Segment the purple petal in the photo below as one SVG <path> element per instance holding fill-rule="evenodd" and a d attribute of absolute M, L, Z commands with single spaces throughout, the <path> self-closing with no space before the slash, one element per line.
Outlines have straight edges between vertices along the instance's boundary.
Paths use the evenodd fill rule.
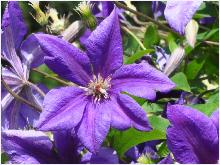
<path fill-rule="evenodd" d="M 166 7 L 164 3 L 160 1 L 152 1 L 152 9 L 155 21 L 156 19 L 157 21 L 158 17 L 165 15 L 164 14 L 165 7 Z"/>
<path fill-rule="evenodd" d="M 108 132 L 108 131 L 110 128 L 110 121 L 111 119 L 109 113 L 108 113 L 103 109 L 102 104 L 98 104 L 88 103 L 81 122 L 79 125 L 78 130 L 77 128 L 76 133 L 78 137 L 82 143 L 89 151 L 93 153 L 97 153 Z"/>
<path fill-rule="evenodd" d="M 119 164 L 119 161 L 117 155 L 115 150 L 114 152 L 114 150 L 110 148 L 102 147 L 97 154 L 93 154 L 89 152 L 84 155 L 83 156 L 81 162 L 81 163 L 86 164 L 84 163 L 97 164 Z"/>
<path fill-rule="evenodd" d="M 210 118 L 216 127 L 216 128 L 219 134 L 219 110 L 217 110 L 213 112 Z"/>
<path fill-rule="evenodd" d="M 168 156 L 161 160 L 158 164 L 174 164 L 174 162 L 171 157 L 170 154 Z"/>
<path fill-rule="evenodd" d="M 85 45 L 87 52 L 93 66 L 94 72 L 97 76 L 99 73 L 105 78 L 111 74 L 122 65 L 123 61 L 123 53 L 120 29 L 117 11 L 116 7 L 109 16 L 101 22 L 99 26 L 92 32 Z"/>
<path fill-rule="evenodd" d="M 205 18 L 201 18 L 199 21 L 200 24 L 205 25 L 210 25 L 215 23 L 216 18 L 214 17 L 203 17 Z"/>
<path fill-rule="evenodd" d="M 118 97 L 118 102 L 121 108 L 124 112 L 129 118 L 130 119 L 131 127 L 133 127 L 139 130 L 144 131 L 150 131 L 151 129 L 150 125 L 147 119 L 147 115 L 144 110 L 140 107 L 138 103 L 137 103 L 131 98 L 127 95 L 123 94 L 119 94 Z"/>
<path fill-rule="evenodd" d="M 81 34 L 79 41 L 80 39 L 80 43 L 84 46 L 88 38 L 91 34 L 91 30 L 90 29 L 86 29 L 82 35 Z"/>
<path fill-rule="evenodd" d="M 15 1 L 9 1 L 4 13 L 2 23 L 2 30 L 5 31 L 5 28 L 8 27 L 11 29 L 13 38 L 13 42 L 15 45 L 16 50 L 19 48 L 22 41 L 24 37 L 27 32 L 27 27 L 24 21 L 23 17 L 22 12 L 19 6 L 19 3 Z"/>
<path fill-rule="evenodd" d="M 2 68 L 2 77 L 7 84 L 10 85 L 17 85 L 17 86 L 22 84 L 22 81 L 18 75 L 14 73 L 11 69 L 6 68 Z"/>
<path fill-rule="evenodd" d="M 53 145 L 51 141 L 49 139 L 44 133 L 32 130 L 27 131 L 17 130 L 6 130 L 2 132 L 2 145 L 3 149 L 10 157 L 11 162 L 14 163 L 19 164 L 17 163 L 26 164 L 39 164 L 43 163 L 44 164 L 51 163 L 55 163 L 56 159 L 52 153 L 52 149 Z"/>
<path fill-rule="evenodd" d="M 15 49 L 15 45 L 13 40 L 12 31 L 10 28 L 6 27 L 2 34 L 1 47 L 2 45 L 2 55 L 6 58 L 13 68 L 16 74 L 20 76 L 21 78 L 25 78 L 25 74 L 26 74 L 23 69 L 23 67 L 20 59 Z"/>
<path fill-rule="evenodd" d="M 79 142 L 77 138 L 72 136 L 70 131 L 57 131 L 53 132 L 54 136 L 54 140 L 55 146 L 60 157 L 62 161 L 62 163 L 68 164 L 73 163 L 78 163 L 80 158 L 80 154 L 78 152 Z"/>
<path fill-rule="evenodd" d="M 54 89 L 47 93 L 44 100 L 43 105 L 43 111 L 40 116 L 40 118 L 36 124 L 34 125 L 40 130 L 48 131 L 65 130 L 71 129 L 74 127 L 79 123 L 83 115 L 84 110 L 87 102 L 86 101 L 86 96 L 84 96 L 84 91 L 78 88 L 74 87 L 62 87 L 64 88 Z"/>
<path fill-rule="evenodd" d="M 51 69 L 60 76 L 73 82 L 79 85 L 86 86 L 89 81 L 91 77 L 91 71 L 89 59 L 83 52 L 69 43 L 55 36 L 44 34 L 35 34 L 36 37 L 43 51 L 46 55 L 45 58 L 45 62 L 49 67 Z"/>
<path fill-rule="evenodd" d="M 39 44 L 38 41 L 34 35 L 30 35 L 25 41 L 24 40 L 21 46 L 21 52 L 22 62 L 29 66 L 29 67 L 34 68 L 32 67 L 37 67 L 42 64 L 43 64 L 43 59 L 44 55 L 45 55 L 41 49 Z"/>
<path fill-rule="evenodd" d="M 166 19 L 171 27 L 175 30 L 182 35 L 185 33 L 185 28 L 188 23 L 192 18 L 194 14 L 198 9 L 202 2 L 202 0 L 180 1 L 168 0 L 166 6 L 164 13 Z"/>
<path fill-rule="evenodd" d="M 171 123 L 171 127 L 167 128 L 167 143 L 168 147 L 173 154 L 177 162 L 184 164 L 187 163 L 199 164 L 200 163 L 217 163 L 219 154 L 218 147 L 218 134 L 215 126 L 211 120 L 206 116 L 202 113 L 189 107 L 184 106 L 180 105 L 174 105 L 172 106 L 168 106 L 167 115 Z"/>
<path fill-rule="evenodd" d="M 102 7 L 101 13 L 102 11 L 102 15 L 104 18 L 109 16 L 113 10 L 114 8 L 114 3 L 110 1 L 102 1 L 100 2 Z"/>
<path fill-rule="evenodd" d="M 145 98 L 150 100 L 154 100 L 156 96 L 156 91 L 165 92 L 166 92 L 170 91 L 173 87 L 174 89 L 175 85 L 166 75 L 159 71 L 154 68 L 147 63 L 140 63 L 142 64 L 137 64 L 125 65 L 116 71 L 112 77 L 112 82 L 111 80 L 112 86 L 112 90 L 116 92 L 119 92 L 124 91 L 136 96 Z"/>
<path fill-rule="evenodd" d="M 9 94 L 11 96 L 9 93 L 8 95 L 4 95 L 6 96 L 2 99 L 2 107 L 4 108 L 1 115 L 2 119 L 2 126 L 3 128 L 12 129 L 18 129 L 18 128 L 22 129 L 27 128 L 31 126 L 33 126 L 33 122 L 39 118 L 39 112 L 38 112 L 25 104 L 21 103 L 21 102 L 14 99 L 14 97 L 6 103 L 6 98 Z M 30 95 L 26 96 L 25 89 L 21 89 L 23 90 L 19 92 L 19 96 L 20 96 L 28 100 L 30 100 L 27 98 L 30 98 Z"/>

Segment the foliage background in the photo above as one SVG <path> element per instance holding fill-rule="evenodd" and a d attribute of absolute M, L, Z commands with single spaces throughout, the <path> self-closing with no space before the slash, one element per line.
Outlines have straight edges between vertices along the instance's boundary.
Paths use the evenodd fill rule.
<path fill-rule="evenodd" d="M 177 85 L 176 91 L 184 91 L 191 92 L 193 95 L 201 97 L 205 100 L 204 104 L 189 105 L 194 107 L 208 115 L 218 108 L 219 92 L 218 93 L 219 81 L 219 46 L 217 45 L 204 43 L 203 41 L 206 40 L 218 43 L 219 41 L 219 2 L 204 2 L 194 16 L 197 21 L 205 16 L 212 16 L 216 18 L 216 20 L 214 24 L 207 26 L 199 25 L 196 47 L 193 49 L 189 46 L 184 47 L 187 54 L 178 69 L 169 76 Z M 166 156 L 168 152 L 166 145 L 166 129 L 169 124 L 168 120 L 161 117 L 162 112 L 166 105 L 166 101 L 174 101 L 179 98 L 174 97 L 161 99 L 156 102 L 149 102 L 136 97 L 136 100 L 144 109 L 148 113 L 150 122 L 155 130 L 148 132 L 142 132 L 132 129 L 122 132 L 111 130 L 105 142 L 115 149 L 123 160 L 123 153 L 133 146 L 142 142 L 158 139 L 162 139 L 162 143 L 158 147 L 158 154 L 161 156 Z M 141 26 L 134 21 L 129 15 L 126 15 L 127 20 L 134 26 L 139 28 L 134 31 L 134 33 L 142 42 L 148 51 L 143 51 L 134 38 L 130 35 L 122 31 L 125 63 L 133 63 L 149 51 L 150 49 L 154 50 L 150 53 L 155 56 L 154 47 L 156 45 L 163 47 L 169 55 L 175 49 L 182 39 L 175 35 L 162 30 L 158 27 L 148 21 L 145 26 Z M 71 13 L 70 22 L 80 19 L 79 15 L 72 9 L 77 6 L 79 2 L 64 1 L 50 2 L 45 1 L 40 3 L 43 10 L 48 5 L 57 9 L 60 15 Z M 41 27 L 32 17 L 30 14 L 35 12 L 27 2 L 20 2 L 21 9 L 22 8 L 25 20 L 29 28 L 29 34 L 32 33 L 41 31 Z M 36 72 L 31 72 L 31 81 L 35 83 L 43 83 L 50 89 L 61 86 L 57 81 L 48 78 Z M 132 2 L 138 11 L 146 14 L 152 18 L 151 2 L 143 2 Z M 57 76 L 53 72 L 48 69 L 44 64 L 37 69 L 48 73 L 53 76 Z M 6 2 L 2 2 L 1 9 L 3 15 Z M 146 20 L 141 17 L 137 17 L 141 21 L 146 22 Z M 73 41 L 79 44 L 78 37 Z M 159 20 L 165 22 L 164 17 Z"/>

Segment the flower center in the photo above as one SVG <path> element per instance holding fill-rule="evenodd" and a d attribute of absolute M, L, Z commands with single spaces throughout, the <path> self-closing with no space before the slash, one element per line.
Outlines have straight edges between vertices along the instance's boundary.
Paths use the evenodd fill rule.
<path fill-rule="evenodd" d="M 105 79 L 102 78 L 100 74 L 97 76 L 93 76 L 93 80 L 90 80 L 90 82 L 87 87 L 88 88 L 84 88 L 84 91 L 85 89 L 87 95 L 92 95 L 94 99 L 94 103 L 95 102 L 99 101 L 98 102 L 102 99 L 106 99 L 109 98 L 108 91 L 110 89 L 111 85 L 110 83 L 111 79 L 112 78 L 108 77 Z"/>

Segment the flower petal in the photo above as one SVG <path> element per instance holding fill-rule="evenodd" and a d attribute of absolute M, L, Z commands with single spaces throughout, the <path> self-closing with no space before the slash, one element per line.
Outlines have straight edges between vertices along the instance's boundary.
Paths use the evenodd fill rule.
<path fill-rule="evenodd" d="M 89 151 L 93 153 L 97 153 L 108 132 L 110 128 L 110 121 L 111 119 L 109 113 L 105 112 L 105 109 L 103 109 L 102 104 L 98 104 L 88 103 L 85 110 L 82 120 L 78 127 L 76 131 L 76 133 L 78 137 L 82 143 Z"/>
<path fill-rule="evenodd" d="M 2 133 L 2 145 L 3 149 L 10 157 L 12 163 L 14 163 L 19 164 L 17 163 L 25 164 L 29 164 L 33 163 L 36 164 L 41 163 L 45 164 L 50 163 L 54 163 L 57 161 L 52 153 L 52 150 L 53 144 L 45 134 L 41 132 L 32 130 L 27 131 L 17 130 L 4 130 Z"/>
<path fill-rule="evenodd" d="M 184 34 L 185 30 L 185 28 L 188 23 L 192 18 L 194 14 L 198 9 L 202 2 L 202 0 L 196 0 L 180 1 L 168 0 L 166 4 L 166 7 L 164 13 L 166 19 L 171 27 L 175 30 L 182 35 Z"/>
<path fill-rule="evenodd" d="M 171 127 L 167 128 L 167 143 L 168 147 L 173 154 L 177 162 L 185 164 L 186 163 L 191 163 L 195 164 L 199 163 L 217 163 L 218 159 L 218 134 L 214 124 L 209 118 L 202 113 L 189 107 L 180 105 L 171 105 L 173 106 L 168 106 L 167 115 L 171 123 Z"/>
<path fill-rule="evenodd" d="M 135 102 L 132 98 L 127 95 L 123 94 L 119 94 L 118 97 L 118 102 L 121 107 L 126 114 L 129 118 L 131 122 L 131 126 L 139 130 L 144 131 L 150 131 L 151 129 L 151 127 L 147 119 L 147 116 L 145 112 L 140 106 L 139 104 Z"/>
<path fill-rule="evenodd" d="M 174 89 L 175 85 L 166 75 L 159 71 L 154 68 L 147 63 L 145 62 L 146 63 L 137 64 L 125 65 L 116 71 L 112 77 L 112 82 L 111 80 L 112 87 L 112 91 L 114 91 L 119 92 L 124 91 L 136 96 L 145 98 L 151 100 L 155 99 L 156 95 L 156 91 L 165 92 L 166 92 L 170 91 L 173 87 Z"/>
<path fill-rule="evenodd" d="M 55 131 L 54 133 L 53 131 L 55 147 L 56 147 L 58 153 L 60 158 L 61 158 L 63 164 L 79 163 L 80 159 L 80 154 L 78 152 L 79 142 L 77 138 L 72 136 L 71 133 L 71 131 Z"/>
<path fill-rule="evenodd" d="M 43 64 L 43 58 L 45 55 L 41 49 L 39 44 L 38 41 L 34 35 L 30 35 L 27 39 L 23 41 L 20 51 L 21 51 L 22 62 L 26 65 L 27 65 L 32 68 L 34 67 L 38 67 L 39 65 Z"/>
<path fill-rule="evenodd" d="M 219 134 L 219 110 L 217 110 L 213 112 L 210 118 L 216 127 L 216 128 Z"/>
<path fill-rule="evenodd" d="M 86 96 L 84 96 L 84 91 L 76 87 L 64 87 L 62 88 L 50 90 L 45 97 L 43 104 L 43 111 L 41 114 L 39 119 L 35 125 L 36 128 L 40 130 L 48 131 L 65 130 L 71 129 L 77 125 L 80 121 L 83 115 L 84 110 L 87 102 L 86 101 Z"/>
<path fill-rule="evenodd" d="M 2 76 L 4 80 L 6 83 L 6 84 L 11 85 L 17 85 L 17 86 L 22 84 L 22 81 L 18 75 L 16 74 L 11 70 L 7 68 L 2 68 Z"/>
<path fill-rule="evenodd" d="M 94 72 L 96 75 L 99 73 L 105 78 L 111 74 L 122 65 L 123 61 L 123 53 L 120 29 L 117 11 L 116 7 L 109 16 L 101 22 L 99 26 L 93 31 L 87 40 L 85 44 L 86 49 L 89 57 L 93 66 Z"/>
<path fill-rule="evenodd" d="M 36 37 L 42 49 L 44 54 L 46 54 L 45 58 L 45 62 L 49 67 L 51 69 L 60 76 L 75 83 L 79 85 L 86 86 L 89 81 L 91 78 L 91 71 L 89 59 L 83 52 L 69 43 L 55 36 L 44 34 L 35 34 Z"/>
<path fill-rule="evenodd" d="M 6 7 L 3 17 L 2 24 L 2 30 L 5 31 L 5 28 L 8 27 L 12 30 L 13 42 L 15 45 L 16 50 L 19 48 L 22 41 L 24 37 L 28 30 L 23 18 L 22 12 L 19 6 L 19 2 L 14 1 L 10 1 Z"/>
<path fill-rule="evenodd" d="M 84 163 L 95 164 L 119 164 L 119 161 L 117 156 L 116 151 L 113 150 L 113 149 L 105 147 L 102 147 L 97 154 L 93 154 L 89 152 L 84 155 L 83 156 L 81 162 L 81 163 L 86 164 Z"/>
<path fill-rule="evenodd" d="M 174 164 L 174 162 L 171 157 L 170 154 L 167 156 L 158 163 L 159 164 Z"/>

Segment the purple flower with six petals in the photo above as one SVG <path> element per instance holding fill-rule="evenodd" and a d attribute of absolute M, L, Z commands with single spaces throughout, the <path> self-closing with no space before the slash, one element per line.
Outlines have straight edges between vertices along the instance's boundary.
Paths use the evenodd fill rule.
<path fill-rule="evenodd" d="M 43 131 L 67 130 L 71 129 L 75 131 L 82 144 L 91 152 L 97 152 L 111 127 L 121 130 L 125 130 L 132 127 L 142 131 L 147 131 L 151 130 L 146 114 L 142 108 L 129 95 L 120 92 L 126 92 L 130 94 L 150 100 L 154 100 L 156 96 L 156 91 L 167 92 L 174 88 L 175 84 L 165 75 L 151 66 L 147 63 L 126 65 L 123 65 L 123 53 L 117 9 L 116 7 L 109 16 L 101 22 L 99 26 L 94 30 L 87 40 L 85 47 L 87 52 L 83 52 L 69 43 L 55 36 L 44 34 L 34 34 L 38 40 L 41 47 L 45 54 L 45 63 L 56 73 L 60 76 L 73 82 L 78 85 L 60 88 L 51 90 L 46 96 L 43 105 L 43 111 L 38 122 L 36 124 L 36 128 Z"/>

